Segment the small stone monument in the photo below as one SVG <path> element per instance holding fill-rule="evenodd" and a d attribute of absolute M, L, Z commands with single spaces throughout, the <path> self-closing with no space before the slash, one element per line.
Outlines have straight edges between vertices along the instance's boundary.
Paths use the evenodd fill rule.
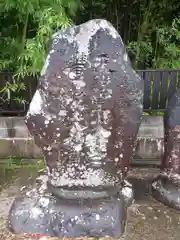
<path fill-rule="evenodd" d="M 11 230 L 16 233 L 36 233 L 44 235 L 63 237 L 78 237 L 82 236 L 99 237 L 107 236 L 120 237 L 124 232 L 126 221 L 126 209 L 132 198 L 132 190 L 125 180 L 135 148 L 137 135 L 142 115 L 143 105 L 143 81 L 132 68 L 123 43 L 120 36 L 109 22 L 100 19 L 89 21 L 81 25 L 66 29 L 53 35 L 52 42 L 39 82 L 38 87 L 30 105 L 26 118 L 26 123 L 30 132 L 34 137 L 36 144 L 42 149 L 47 167 L 47 180 L 29 191 L 25 191 L 20 198 L 16 199 L 10 210 L 9 219 Z"/>
<path fill-rule="evenodd" d="M 169 103 L 167 111 L 165 115 L 165 149 L 164 156 L 162 160 L 162 165 L 161 172 L 157 178 L 153 181 L 152 188 L 152 193 L 155 198 L 166 205 L 180 211 L 180 89 L 176 91 L 176 92 Z"/>

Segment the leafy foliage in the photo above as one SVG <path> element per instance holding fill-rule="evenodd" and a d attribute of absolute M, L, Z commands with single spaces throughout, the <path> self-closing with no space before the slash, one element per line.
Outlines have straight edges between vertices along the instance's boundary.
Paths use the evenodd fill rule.
<path fill-rule="evenodd" d="M 45 0 L 0 0 L 1 36 L 2 37 L 0 46 L 1 52 L 0 70 L 7 70 L 16 71 L 18 75 L 23 76 L 28 74 L 35 75 L 39 72 L 42 67 L 43 63 L 46 53 L 47 49 L 47 45 L 49 41 L 52 34 L 59 29 L 65 28 L 71 24 L 72 22 L 69 17 L 71 14 L 75 12 L 80 5 L 80 1 L 68 0 L 51 0 L 53 1 Z M 8 28 L 6 26 L 11 20 L 14 20 L 14 24 L 13 21 Z M 14 15 L 13 19 L 12 18 L 12 14 Z"/>
<path fill-rule="evenodd" d="M 5 93 L 8 101 L 12 98 L 11 93 L 13 93 L 14 99 L 19 102 L 24 102 L 20 93 L 25 90 L 24 76 L 29 75 L 35 76 L 39 74 L 43 64 L 46 55 L 49 42 L 52 34 L 56 31 L 76 23 L 77 24 L 81 23 L 93 18 L 105 18 L 111 22 L 121 35 L 127 47 L 134 68 L 138 69 L 155 68 L 180 68 L 180 0 L 162 0 L 160 1 L 154 0 L 89 0 L 91 1 L 80 0 L 0 0 L 0 71 L 15 72 L 14 82 L 6 84 L 0 93 Z"/>
<path fill-rule="evenodd" d="M 157 55 L 154 62 L 154 65 L 160 68 L 170 68 L 175 69 L 180 68 L 180 18 L 176 18 L 174 19 L 173 20 L 172 25 L 171 27 L 165 26 L 167 27 L 159 27 L 157 30 L 158 40 L 157 38 L 158 44 Z"/>
<path fill-rule="evenodd" d="M 44 60 L 47 53 L 47 48 L 52 34 L 56 31 L 67 27 L 74 23 L 71 19 L 81 5 L 80 0 L 4 0 L 0 0 L 0 71 L 11 71 L 15 73 L 15 77 L 12 83 L 7 83 L 0 92 L 6 94 L 6 100 L 9 101 L 11 97 L 11 93 L 18 93 L 25 89 L 25 85 L 23 80 L 24 76 L 31 75 L 35 76 L 38 75 L 43 65 Z M 24 103 L 20 95 L 16 94 L 13 100 Z"/>
<path fill-rule="evenodd" d="M 98 0 L 99 1 L 92 0 L 91 6 L 85 6 L 88 10 L 87 15 L 93 18 L 100 18 L 104 17 L 110 21 L 114 25 L 121 35 L 128 48 L 129 52 L 134 68 L 138 69 L 155 68 L 180 68 L 179 55 L 180 44 L 179 35 L 180 28 L 179 24 L 180 18 L 180 0 L 171 0 L 173 1 L 163 0 L 159 1 L 155 0 L 143 0 L 139 1 L 135 0 L 110 0 L 106 1 Z M 90 8 L 92 12 L 89 14 Z M 98 3 L 98 8 L 96 7 Z"/>

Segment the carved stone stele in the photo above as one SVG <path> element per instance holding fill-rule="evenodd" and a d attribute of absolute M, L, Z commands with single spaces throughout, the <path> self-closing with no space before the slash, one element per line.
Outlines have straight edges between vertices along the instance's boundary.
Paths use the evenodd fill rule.
<path fill-rule="evenodd" d="M 15 232 L 34 232 L 54 236 L 69 236 L 73 237 L 84 236 L 105 236 L 120 237 L 124 232 L 126 217 L 126 206 L 124 200 L 124 194 L 130 198 L 132 193 L 129 186 L 125 186 L 125 179 L 128 171 L 130 162 L 135 151 L 136 139 L 141 119 L 143 106 L 143 81 L 132 68 L 121 37 L 109 22 L 100 19 L 89 21 L 81 25 L 72 27 L 53 35 L 52 42 L 39 82 L 37 89 L 29 108 L 26 118 L 27 127 L 34 138 L 36 143 L 43 151 L 47 169 L 47 179 L 45 190 L 40 191 L 37 185 L 34 192 L 30 191 L 26 196 L 15 202 L 11 209 L 10 216 L 11 229 Z M 21 217 L 17 214 L 21 211 Z M 35 215 L 33 209 L 37 210 Z"/>

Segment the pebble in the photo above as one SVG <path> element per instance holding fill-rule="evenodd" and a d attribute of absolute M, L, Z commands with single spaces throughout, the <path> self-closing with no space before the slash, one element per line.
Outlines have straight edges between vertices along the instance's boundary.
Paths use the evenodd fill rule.
<path fill-rule="evenodd" d="M 154 209 L 152 207 L 148 207 L 148 210 L 152 211 Z"/>

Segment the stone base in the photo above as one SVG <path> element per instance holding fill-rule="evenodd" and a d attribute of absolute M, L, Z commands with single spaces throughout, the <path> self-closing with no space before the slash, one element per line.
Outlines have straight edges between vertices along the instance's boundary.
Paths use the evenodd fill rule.
<path fill-rule="evenodd" d="M 16 199 L 11 208 L 9 215 L 9 226 L 12 232 L 16 234 L 36 234 L 54 237 L 81 237 L 85 236 L 90 237 L 101 237 L 108 236 L 117 238 L 124 234 L 126 221 L 126 209 L 123 196 L 107 198 L 93 199 L 72 199 L 58 198 L 48 194 L 39 194 L 37 191 L 33 190 L 29 193 L 25 195 L 27 196 Z"/>
<path fill-rule="evenodd" d="M 168 206 L 169 207 L 173 208 L 178 211 L 180 211 L 180 176 L 176 174 L 174 175 L 169 176 L 165 174 L 161 174 L 153 181 L 152 186 L 152 194 L 155 199 L 160 202 Z"/>

